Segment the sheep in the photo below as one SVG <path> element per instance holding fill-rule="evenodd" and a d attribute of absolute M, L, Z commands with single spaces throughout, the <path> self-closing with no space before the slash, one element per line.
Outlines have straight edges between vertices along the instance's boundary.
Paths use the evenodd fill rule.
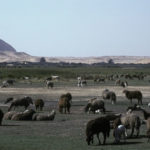
<path fill-rule="evenodd" d="M 14 111 L 8 111 L 10 112 L 6 112 L 4 115 L 4 119 L 7 120 L 11 120 L 12 116 L 18 112 Z"/>
<path fill-rule="evenodd" d="M 91 112 L 95 113 L 95 111 L 100 110 L 104 111 L 102 112 L 105 113 L 105 110 L 104 101 L 95 99 L 92 99 L 90 103 L 89 101 L 88 103 L 85 107 L 84 109 L 86 113 L 88 110 L 88 112 L 92 111 Z"/>
<path fill-rule="evenodd" d="M 121 117 L 121 114 L 107 114 L 105 117 L 110 121 L 114 121 L 116 119 Z"/>
<path fill-rule="evenodd" d="M 53 88 L 54 87 L 54 83 L 52 81 L 46 80 L 46 85 L 49 90 L 49 87 Z"/>
<path fill-rule="evenodd" d="M 66 113 L 66 110 L 69 114 L 70 113 L 70 109 L 71 105 L 72 95 L 69 93 L 68 93 L 61 95 L 61 96 L 58 103 L 59 111 L 61 113 L 63 113 L 63 109 L 64 109 L 64 113 Z"/>
<path fill-rule="evenodd" d="M 141 108 L 140 109 L 143 113 L 145 121 L 146 120 L 149 118 L 150 118 L 150 112 L 148 112 L 145 110 Z"/>
<path fill-rule="evenodd" d="M 2 82 L 2 87 L 1 85 L 2 88 L 7 87 L 10 85 L 13 85 L 15 81 L 16 80 L 9 79 L 7 80 L 6 80 Z"/>
<path fill-rule="evenodd" d="M 115 85 L 121 86 L 125 88 L 126 87 L 128 86 L 128 82 L 126 81 L 122 81 L 119 79 L 115 81 Z"/>
<path fill-rule="evenodd" d="M 15 107 L 20 106 L 24 106 L 26 110 L 27 108 L 30 104 L 33 104 L 32 99 L 33 98 L 26 96 L 28 97 L 22 97 L 24 98 L 20 99 L 13 100 L 8 110 L 9 112 L 13 106 L 15 110 Z"/>
<path fill-rule="evenodd" d="M 135 104 L 132 106 L 127 106 L 129 107 L 125 110 L 128 112 L 129 110 L 131 112 L 135 110 L 140 110 L 141 108 L 139 105 Z"/>
<path fill-rule="evenodd" d="M 52 120 L 50 121 L 54 120 L 56 113 L 56 111 L 54 110 L 52 110 L 51 113 L 50 113 L 47 115 L 43 115 L 37 114 L 33 115 L 32 120 L 37 121 L 48 121 Z"/>
<path fill-rule="evenodd" d="M 37 99 L 37 101 L 36 99 L 34 103 L 37 111 L 39 108 L 41 112 L 44 106 L 44 101 L 41 99 Z"/>
<path fill-rule="evenodd" d="M 104 141 L 103 139 L 103 144 L 105 144 L 106 140 L 106 136 L 109 137 L 110 129 L 110 124 L 109 120 L 104 117 L 101 117 L 97 118 L 93 120 L 91 120 L 87 123 L 86 128 L 86 140 L 88 145 L 90 145 L 91 141 L 93 144 L 93 140 L 95 139 L 93 139 L 95 134 L 96 134 L 99 142 L 99 146 L 101 143 L 99 137 L 99 133 L 101 132 L 103 133 Z"/>
<path fill-rule="evenodd" d="M 4 114 L 2 110 L 0 108 L 0 127 L 2 124 L 2 122 Z"/>
<path fill-rule="evenodd" d="M 132 104 L 132 99 L 137 99 L 138 100 L 138 104 L 141 104 L 142 106 L 142 95 L 141 91 L 132 91 L 124 90 L 123 93 L 125 93 L 127 99 L 129 99 L 131 104 Z"/>
<path fill-rule="evenodd" d="M 112 104 L 115 104 L 116 102 L 116 94 L 112 91 L 108 91 L 110 90 L 106 89 L 102 92 L 102 96 L 104 100 L 109 99 L 110 99 Z"/>
<path fill-rule="evenodd" d="M 78 85 L 77 83 L 78 87 L 83 87 L 83 85 L 87 85 L 87 82 L 84 78 L 84 80 L 80 77 L 77 78 L 78 82 Z"/>
<path fill-rule="evenodd" d="M 122 80 L 118 79 L 115 81 L 115 85 L 120 85 L 121 81 Z"/>
<path fill-rule="evenodd" d="M 139 116 L 135 114 L 131 113 L 129 114 L 127 114 L 121 115 L 120 119 L 116 120 L 115 122 L 116 126 L 120 124 L 124 125 L 126 128 L 130 128 L 131 130 L 130 138 L 131 137 L 132 137 L 134 132 L 134 128 L 136 128 L 137 134 L 136 136 L 138 136 L 140 131 L 141 121 Z"/>
<path fill-rule="evenodd" d="M 150 117 L 146 120 L 147 131 L 148 143 L 150 140 Z"/>
<path fill-rule="evenodd" d="M 18 120 L 16 121 L 23 120 L 32 120 L 32 117 L 35 112 L 33 109 L 28 109 L 30 110 L 26 110 L 23 112 L 18 112 L 11 117 L 11 120 Z"/>
<path fill-rule="evenodd" d="M 120 83 L 120 87 L 121 86 L 124 88 L 128 86 L 128 82 L 127 81 L 123 81 Z"/>

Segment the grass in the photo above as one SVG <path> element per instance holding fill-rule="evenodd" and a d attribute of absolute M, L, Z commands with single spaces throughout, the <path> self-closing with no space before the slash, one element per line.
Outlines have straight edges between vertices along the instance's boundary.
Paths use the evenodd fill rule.
<path fill-rule="evenodd" d="M 109 67 L 111 68 L 103 67 L 99 67 L 89 66 L 87 67 L 44 67 L 46 68 L 38 67 L 26 67 L 18 68 L 14 67 L 10 68 L 0 68 L 0 77 L 1 79 L 8 78 L 14 78 L 18 79 L 28 76 L 32 78 L 36 78 L 41 79 L 48 77 L 51 75 L 58 75 L 62 78 L 68 78 L 72 79 L 77 77 L 78 76 L 86 76 L 84 77 L 92 78 L 97 75 L 103 75 L 122 74 L 128 74 L 126 73 L 133 74 L 140 74 L 142 71 L 142 73 L 150 75 L 150 69 L 148 68 L 137 68 L 139 69 L 133 68 L 127 68 Z"/>

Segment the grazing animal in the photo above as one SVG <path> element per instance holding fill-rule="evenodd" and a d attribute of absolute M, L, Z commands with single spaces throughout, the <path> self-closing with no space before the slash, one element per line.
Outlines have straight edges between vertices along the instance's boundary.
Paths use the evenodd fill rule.
<path fill-rule="evenodd" d="M 52 110 L 51 113 L 50 113 L 46 115 L 34 114 L 32 118 L 32 120 L 37 121 L 48 121 L 52 120 L 50 121 L 54 120 L 56 114 L 55 110 Z"/>
<path fill-rule="evenodd" d="M 110 121 L 114 121 L 116 119 L 121 117 L 121 114 L 107 114 L 105 117 Z"/>
<path fill-rule="evenodd" d="M 50 76 L 52 77 L 52 80 L 59 80 L 61 78 L 58 76 L 54 75 Z"/>
<path fill-rule="evenodd" d="M 128 106 L 128 108 L 126 109 L 127 113 L 129 110 L 131 112 L 135 110 L 140 110 L 140 106 L 136 104 L 132 105 L 134 106 Z"/>
<path fill-rule="evenodd" d="M 107 89 L 106 89 L 102 92 L 102 96 L 104 100 L 109 99 L 110 99 L 112 104 L 115 104 L 116 102 L 116 94 L 114 92 L 110 91 Z"/>
<path fill-rule="evenodd" d="M 83 87 L 83 85 L 87 85 L 87 81 L 85 80 L 80 80 L 78 83 L 78 87 Z"/>
<path fill-rule="evenodd" d="M 44 101 L 41 99 L 37 99 L 37 101 L 36 99 L 34 103 L 37 111 L 39 108 L 41 112 L 42 111 L 44 106 Z"/>
<path fill-rule="evenodd" d="M 146 120 L 147 131 L 148 143 L 150 140 L 150 117 Z"/>
<path fill-rule="evenodd" d="M 127 81 L 123 81 L 120 83 L 120 87 L 121 86 L 124 88 L 128 86 L 128 82 Z"/>
<path fill-rule="evenodd" d="M 7 80 L 6 80 L 2 82 L 2 87 L 1 85 L 2 89 L 4 87 L 8 87 L 10 85 L 14 85 L 15 80 L 9 79 Z"/>
<path fill-rule="evenodd" d="M 69 113 L 70 113 L 70 109 L 71 105 L 72 95 L 69 93 L 68 93 L 61 95 L 61 96 L 58 103 L 59 111 L 61 113 L 63 113 L 63 109 L 64 109 L 64 113 L 68 112 Z"/>
<path fill-rule="evenodd" d="M 104 117 L 101 117 L 97 118 L 93 120 L 91 120 L 87 123 L 86 128 L 86 140 L 88 145 L 90 145 L 91 141 L 93 143 L 95 133 L 96 134 L 99 142 L 99 146 L 101 143 L 99 137 L 99 133 L 101 132 L 103 133 L 104 141 L 103 139 L 103 144 L 105 144 L 106 140 L 106 136 L 109 137 L 110 129 L 110 124 L 109 120 Z"/>
<path fill-rule="evenodd" d="M 115 85 L 120 85 L 121 81 L 122 80 L 118 79 L 115 81 Z"/>
<path fill-rule="evenodd" d="M 8 111 L 10 112 L 6 112 L 4 115 L 4 119 L 7 120 L 11 120 L 12 116 L 18 112 L 14 111 Z"/>
<path fill-rule="evenodd" d="M 31 97 L 26 96 L 21 99 L 19 99 L 13 100 L 8 110 L 9 112 L 12 108 L 13 106 L 15 110 L 15 107 L 20 106 L 24 106 L 26 110 L 27 108 L 30 104 L 33 104 L 32 99 Z"/>
<path fill-rule="evenodd" d="M 140 109 L 143 113 L 145 121 L 146 120 L 149 118 L 150 118 L 150 112 L 148 112 L 145 110 L 141 108 Z"/>
<path fill-rule="evenodd" d="M 87 82 L 84 78 L 84 80 L 80 77 L 77 78 L 78 82 L 78 87 L 83 87 L 83 85 L 87 85 Z"/>
<path fill-rule="evenodd" d="M 132 99 L 137 99 L 138 100 L 138 104 L 141 104 L 142 106 L 142 95 L 141 91 L 132 91 L 124 90 L 123 93 L 125 93 L 126 98 L 129 99 L 131 104 L 132 104 Z"/>
<path fill-rule="evenodd" d="M 54 87 L 54 83 L 52 81 L 46 80 L 46 85 L 49 90 L 50 86 L 52 89 Z"/>
<path fill-rule="evenodd" d="M 35 112 L 33 109 L 28 109 L 30 110 L 26 110 L 23 112 L 18 112 L 11 117 L 11 120 L 17 120 L 15 121 L 26 120 L 32 120 L 32 117 Z"/>
<path fill-rule="evenodd" d="M 150 108 L 150 103 L 148 103 L 148 107 Z"/>
<path fill-rule="evenodd" d="M 85 112 L 93 112 L 94 113 L 98 110 L 102 110 L 103 113 L 105 113 L 105 110 L 104 101 L 95 99 L 92 99 L 90 103 L 89 101 L 88 103 L 85 107 L 85 109 L 84 107 Z"/>
<path fill-rule="evenodd" d="M 0 108 L 0 126 L 1 126 L 4 114 L 2 110 Z"/>
<path fill-rule="evenodd" d="M 2 84 L 1 88 L 5 88 L 9 86 L 9 84 L 5 81 L 3 81 Z"/>
<path fill-rule="evenodd" d="M 127 128 L 131 129 L 131 132 L 130 137 L 132 137 L 134 132 L 134 128 L 136 128 L 137 133 L 137 137 L 139 135 L 141 123 L 140 117 L 138 115 L 131 113 L 130 114 L 126 114 L 122 115 L 119 119 L 116 119 L 115 123 L 114 121 L 115 126 L 114 124 L 115 127 L 119 125 L 120 124 L 124 125 L 127 130 Z"/>
<path fill-rule="evenodd" d="M 100 83 L 101 82 L 105 83 L 105 78 L 97 77 L 94 79 L 94 82 L 99 82 Z"/>

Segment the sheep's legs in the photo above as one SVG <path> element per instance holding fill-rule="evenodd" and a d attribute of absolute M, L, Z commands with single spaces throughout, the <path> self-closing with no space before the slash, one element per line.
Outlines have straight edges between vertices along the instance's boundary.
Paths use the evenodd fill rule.
<path fill-rule="evenodd" d="M 103 143 L 104 145 L 106 141 L 106 133 L 103 133 L 104 140 Z"/>
<path fill-rule="evenodd" d="M 130 137 L 132 137 L 134 132 L 134 126 L 131 131 Z"/>
<path fill-rule="evenodd" d="M 132 104 L 132 99 L 130 99 L 130 103 Z"/>
<path fill-rule="evenodd" d="M 100 139 L 99 138 L 99 134 L 97 134 L 98 142 L 99 140 L 99 145 L 101 145 Z"/>
<path fill-rule="evenodd" d="M 139 132 L 139 127 L 137 130 L 136 128 L 137 134 L 136 136 L 138 137 L 140 130 Z"/>

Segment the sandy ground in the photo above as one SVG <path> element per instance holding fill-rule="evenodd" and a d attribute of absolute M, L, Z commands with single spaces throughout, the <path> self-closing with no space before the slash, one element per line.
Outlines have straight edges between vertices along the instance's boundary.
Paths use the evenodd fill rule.
<path fill-rule="evenodd" d="M 118 97 L 124 97 L 123 90 L 125 89 L 121 87 L 107 86 L 97 86 L 93 87 L 85 87 L 81 88 L 77 87 L 56 87 L 52 89 L 42 88 L 0 88 L 0 94 L 3 95 L 11 96 L 12 95 L 44 95 L 51 97 L 58 97 L 62 94 L 67 93 L 65 92 L 69 92 L 75 97 L 100 97 L 102 95 L 102 91 L 105 89 L 108 89 L 115 92 Z M 143 93 L 143 97 L 147 98 L 150 97 L 150 87 L 148 86 L 130 86 L 126 89 L 131 90 L 139 90 Z M 75 100 L 77 100 L 76 98 Z"/>

